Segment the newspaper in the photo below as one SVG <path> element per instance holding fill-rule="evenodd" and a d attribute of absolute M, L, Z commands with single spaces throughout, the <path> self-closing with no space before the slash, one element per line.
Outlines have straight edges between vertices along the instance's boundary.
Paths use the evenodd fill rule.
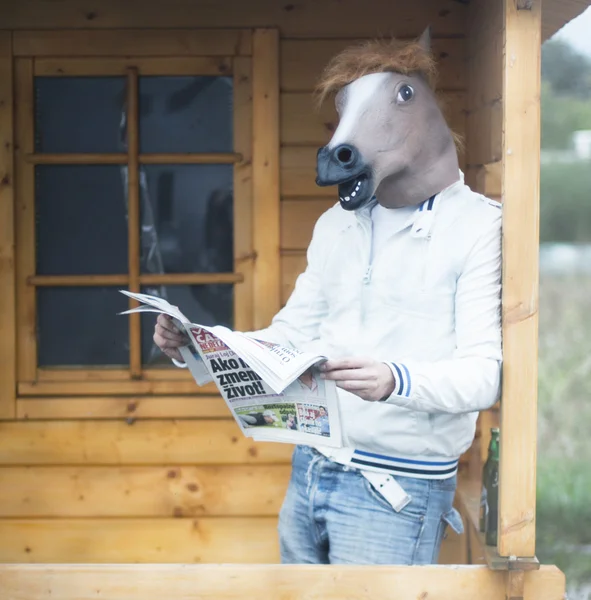
<path fill-rule="evenodd" d="M 119 314 L 151 312 L 166 314 L 173 318 L 176 326 L 188 336 L 188 344 L 180 348 L 180 353 L 197 384 L 201 386 L 213 381 L 244 435 L 259 441 L 270 441 L 342 448 L 342 435 L 335 382 L 321 379 L 318 366 L 327 360 L 326 356 L 308 353 L 257 339 L 222 326 L 206 326 L 190 322 L 177 307 L 158 297 L 121 290 L 122 293 L 138 301 L 141 305 Z"/>

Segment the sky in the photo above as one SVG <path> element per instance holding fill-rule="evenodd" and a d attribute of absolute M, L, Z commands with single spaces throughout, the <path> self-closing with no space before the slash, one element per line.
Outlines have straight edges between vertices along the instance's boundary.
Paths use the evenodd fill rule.
<path fill-rule="evenodd" d="M 558 32 L 554 36 L 555 39 L 562 39 L 568 42 L 580 52 L 585 54 L 591 58 L 591 6 L 580 15 L 568 23 Z"/>

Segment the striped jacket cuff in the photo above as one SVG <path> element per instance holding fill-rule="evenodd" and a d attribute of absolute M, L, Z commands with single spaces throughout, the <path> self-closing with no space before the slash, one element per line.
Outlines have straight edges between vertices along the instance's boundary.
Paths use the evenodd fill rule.
<path fill-rule="evenodd" d="M 404 363 L 388 362 L 387 364 L 391 370 L 395 381 L 395 386 L 391 396 L 385 399 L 386 402 L 390 401 L 399 405 L 408 405 L 412 400 L 413 387 L 412 386 L 412 377 L 409 369 Z"/>

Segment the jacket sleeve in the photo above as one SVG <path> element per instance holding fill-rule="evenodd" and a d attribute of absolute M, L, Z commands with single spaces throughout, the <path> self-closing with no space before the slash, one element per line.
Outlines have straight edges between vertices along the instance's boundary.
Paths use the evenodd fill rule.
<path fill-rule="evenodd" d="M 493 223 L 478 237 L 469 254 L 457 282 L 455 301 L 455 313 L 456 349 L 450 359 L 433 362 L 409 361 L 387 363 L 394 375 L 395 387 L 393 394 L 384 401 L 413 410 L 428 412 L 461 413 L 487 410 L 499 399 L 502 358 L 501 299 L 501 218 L 499 210 Z"/>
<path fill-rule="evenodd" d="M 320 217 L 315 226 L 311 242 L 307 251 L 307 265 L 305 271 L 297 278 L 294 290 L 286 304 L 274 317 L 269 327 L 257 331 L 245 332 L 245 334 L 258 339 L 304 350 L 313 342 L 318 339 L 320 324 L 327 314 L 328 308 L 322 288 L 322 271 L 327 243 L 330 232 L 327 223 L 331 209 Z"/>

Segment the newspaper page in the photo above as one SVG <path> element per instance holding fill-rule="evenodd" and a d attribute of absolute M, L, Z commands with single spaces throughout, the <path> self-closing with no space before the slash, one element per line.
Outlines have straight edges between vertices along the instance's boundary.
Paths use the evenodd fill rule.
<path fill-rule="evenodd" d="M 307 369 L 280 393 L 275 392 L 262 377 L 219 338 L 202 327 L 193 325 L 188 328 L 194 342 L 217 387 L 245 436 L 261 441 L 271 441 L 314 445 L 319 444 L 332 447 L 342 447 L 341 430 L 335 382 L 320 379 L 320 371 L 313 367 Z"/>
<path fill-rule="evenodd" d="M 185 331 L 188 337 L 188 344 L 180 349 L 183 358 L 198 385 L 214 382 L 244 435 L 258 441 L 270 441 L 336 447 L 342 447 L 341 427 L 336 386 L 334 382 L 322 379 L 317 367 L 327 357 L 307 354 L 295 349 L 256 339 L 220 326 L 210 327 L 191 323 L 178 308 L 160 298 L 121 290 L 124 294 L 146 304 L 121 313 L 150 312 L 167 314 L 173 318 L 178 328 Z"/>

